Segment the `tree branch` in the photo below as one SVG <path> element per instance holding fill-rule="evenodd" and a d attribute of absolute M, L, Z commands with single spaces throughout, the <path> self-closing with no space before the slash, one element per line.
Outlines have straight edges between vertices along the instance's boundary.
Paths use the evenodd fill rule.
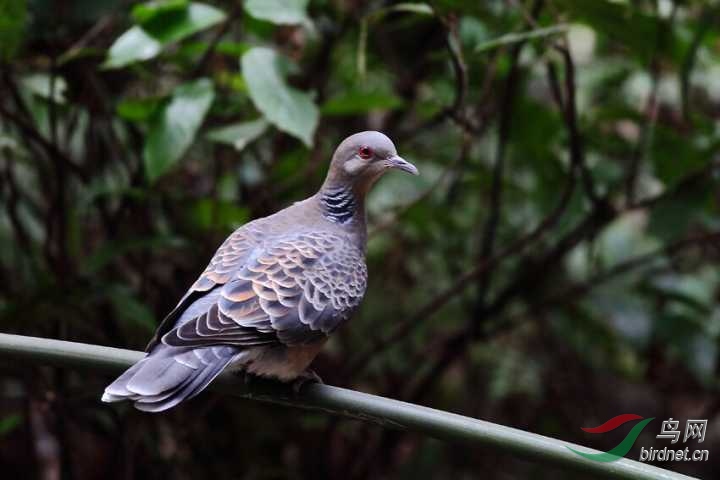
<path fill-rule="evenodd" d="M 583 282 L 571 286 L 559 293 L 551 296 L 547 302 L 547 306 L 560 305 L 569 299 L 576 299 L 587 293 L 600 284 L 619 276 L 630 272 L 644 266 L 648 265 L 662 257 L 667 257 L 676 255 L 691 247 L 707 245 L 720 245 L 720 231 L 713 231 L 684 238 L 658 248 L 654 251 L 625 260 L 594 276 Z"/>
<path fill-rule="evenodd" d="M 524 42 L 514 45 L 510 57 L 511 65 L 501 103 L 497 145 L 492 173 L 489 208 L 489 212 L 484 224 L 481 239 L 479 255 L 480 262 L 490 257 L 493 253 L 497 230 L 499 224 L 503 190 L 503 182 L 506 146 L 509 138 L 515 93 L 519 79 L 519 68 L 518 61 Z M 484 298 L 485 287 L 489 280 L 489 269 L 479 276 L 478 287 L 480 297 Z"/>
<path fill-rule="evenodd" d="M 511 47 L 509 56 L 510 62 L 510 69 L 501 101 L 497 145 L 492 173 L 489 208 L 489 212 L 482 229 L 478 257 L 479 261 L 482 262 L 492 257 L 498 232 L 503 196 L 503 180 L 505 168 L 505 157 L 511 129 L 516 93 L 520 79 L 520 54 L 527 41 L 521 41 Z M 494 270 L 489 268 L 477 276 L 477 297 L 473 307 L 473 316 L 476 320 L 482 318 L 489 284 Z M 543 0 L 535 0 L 527 21 L 531 26 L 543 8 Z M 476 328 L 478 321 L 471 321 L 470 329 Z"/>
<path fill-rule="evenodd" d="M 604 271 L 597 273 L 585 281 L 571 285 L 557 293 L 552 294 L 532 307 L 533 311 L 540 311 L 567 304 L 568 300 L 576 301 L 600 285 L 613 279 L 649 265 L 661 257 L 679 255 L 689 248 L 707 245 L 717 245 L 720 241 L 720 232 L 716 231 L 691 236 L 666 245 L 646 254 L 636 256 L 616 264 Z M 490 326 L 484 331 L 480 340 L 493 337 L 515 326 L 518 320 L 528 317 L 529 311 L 511 317 L 504 322 L 498 322 Z"/>
<path fill-rule="evenodd" d="M 0 114 L 10 122 L 27 138 L 31 140 L 45 151 L 50 158 L 55 158 L 68 166 L 70 170 L 74 173 L 85 183 L 89 181 L 88 176 L 83 172 L 81 168 L 77 165 L 63 152 L 53 143 L 45 138 L 37 129 L 26 121 L 19 115 L 12 112 L 6 108 L 0 102 Z"/>
<path fill-rule="evenodd" d="M 601 201 L 596 192 L 594 181 L 585 161 L 584 142 L 578 126 L 578 116 L 575 96 L 576 92 L 575 67 L 569 48 L 565 46 L 555 46 L 556 50 L 560 52 L 564 60 L 565 74 L 565 94 L 564 98 L 557 92 L 560 88 L 556 85 L 552 85 L 553 93 L 559 108 L 563 114 L 569 137 L 570 164 L 579 171 L 581 181 L 586 194 L 594 206 Z M 550 73 L 551 84 L 558 81 L 551 68 Z"/>

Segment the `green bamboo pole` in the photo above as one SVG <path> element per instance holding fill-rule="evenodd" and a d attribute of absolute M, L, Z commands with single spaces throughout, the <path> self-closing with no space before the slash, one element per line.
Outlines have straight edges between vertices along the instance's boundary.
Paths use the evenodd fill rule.
<path fill-rule="evenodd" d="M 545 464 L 592 473 L 605 478 L 647 479 L 651 480 L 692 478 L 625 458 L 614 462 L 604 463 L 587 460 L 569 451 L 568 447 L 591 453 L 599 452 L 567 442 L 480 420 L 408 403 L 346 389 L 316 384 L 305 385 L 297 396 L 290 389 L 278 383 L 258 381 L 248 386 L 231 374 L 224 374 L 211 385 L 212 389 L 246 398 L 309 409 L 378 424 L 384 427 L 422 433 L 437 439 L 486 446 Z M 118 373 L 144 356 L 142 352 L 64 341 L 0 333 L 0 358 L 17 359 L 58 366 L 75 367 Z"/>

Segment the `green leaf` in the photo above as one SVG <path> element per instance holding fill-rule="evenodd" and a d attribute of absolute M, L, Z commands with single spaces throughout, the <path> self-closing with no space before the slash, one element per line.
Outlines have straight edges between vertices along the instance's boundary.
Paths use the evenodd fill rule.
<path fill-rule="evenodd" d="M 358 74 L 361 78 L 365 78 L 367 71 L 367 46 L 368 24 L 369 22 L 367 17 L 361 19 L 360 23 L 360 27 L 356 57 L 356 67 Z"/>
<path fill-rule="evenodd" d="M 666 346 L 666 351 L 675 358 L 701 382 L 707 385 L 717 385 L 717 378 L 716 369 L 718 357 L 718 330 L 720 326 L 720 311 L 716 309 L 713 313 L 699 314 L 695 312 L 680 312 L 666 311 L 656 319 L 656 340 Z"/>
<path fill-rule="evenodd" d="M 160 41 L 164 46 L 170 43 L 178 41 L 223 21 L 226 17 L 224 12 L 212 6 L 200 3 L 193 2 L 188 5 L 186 9 L 175 9 L 157 13 L 141 24 L 142 28 L 154 38 Z"/>
<path fill-rule="evenodd" d="M 262 118 L 253 121 L 237 123 L 214 129 L 208 132 L 205 136 L 212 141 L 232 145 L 236 150 L 241 151 L 247 145 L 258 138 L 266 131 L 268 124 L 266 120 Z"/>
<path fill-rule="evenodd" d="M 646 221 L 644 215 L 630 213 L 619 217 L 608 226 L 597 239 L 595 243 L 596 254 L 601 263 L 608 267 L 628 260 L 633 257 L 648 254 L 659 247 L 657 239 L 649 235 L 646 231 Z M 663 260 L 659 257 L 658 261 Z"/>
<path fill-rule="evenodd" d="M 141 25 L 151 21 L 159 16 L 169 13 L 173 13 L 185 11 L 188 6 L 188 0 L 161 0 L 159 1 L 151 1 L 134 6 L 131 14 L 136 22 Z"/>
<path fill-rule="evenodd" d="M 589 299 L 593 309 L 598 313 L 612 330 L 626 340 L 637 346 L 645 346 L 649 341 L 652 333 L 653 319 L 651 313 L 651 307 L 648 301 L 632 292 L 632 287 L 630 283 L 619 282 L 598 287 L 591 294 Z"/>
<path fill-rule="evenodd" d="M 21 81 L 22 86 L 34 94 L 44 99 L 51 100 L 55 103 L 62 104 L 66 103 L 65 92 L 67 89 L 67 84 L 63 77 L 56 76 L 54 83 L 54 87 L 51 92 L 51 75 L 38 73 L 25 76 Z"/>
<path fill-rule="evenodd" d="M 22 421 L 22 416 L 17 414 L 13 414 L 0 419 L 0 436 L 3 436 L 9 433 L 19 425 Z"/>
<path fill-rule="evenodd" d="M 221 41 L 217 44 L 216 48 L 216 52 L 226 55 L 238 57 L 242 56 L 245 52 L 251 48 L 249 44 L 244 42 Z"/>
<path fill-rule="evenodd" d="M 434 15 L 434 10 L 429 4 L 421 2 L 402 2 L 391 6 L 387 8 L 387 12 L 405 12 L 414 13 L 422 15 Z"/>
<path fill-rule="evenodd" d="M 703 316 L 699 323 L 703 323 L 716 305 L 715 296 L 716 289 L 720 284 L 720 273 L 710 266 L 706 266 L 688 275 L 676 273 L 669 273 L 653 277 L 651 281 L 654 287 L 660 292 L 665 302 L 671 301 L 678 304 L 669 309 L 675 313 L 690 315 L 694 314 Z"/>
<path fill-rule="evenodd" d="M 247 94 L 247 90 L 246 83 L 244 78 L 241 74 L 228 71 L 220 71 L 215 78 L 215 80 L 220 87 L 225 88 L 246 94 Z"/>
<path fill-rule="evenodd" d="M 715 196 L 720 184 L 712 175 L 707 175 L 690 188 L 681 189 L 675 194 L 667 197 L 656 203 L 649 213 L 649 222 L 648 229 L 650 233 L 667 242 L 674 241 L 684 232 L 688 232 L 694 229 L 712 228 L 718 217 L 718 210 Z"/>
<path fill-rule="evenodd" d="M 279 129 L 288 133 L 299 139 L 308 147 L 313 144 L 313 136 L 319 120 L 318 108 L 308 94 L 288 86 L 283 77 L 280 63 L 282 59 L 272 50 L 268 48 L 252 48 L 242 56 L 241 63 L 243 75 L 246 81 L 250 97 L 257 109 L 273 124 Z"/>
<path fill-rule="evenodd" d="M 308 0 L 246 0 L 244 4 L 245 11 L 253 17 L 262 20 L 281 25 L 289 25 L 302 24 L 310 21 L 307 15 L 306 11 Z"/>
<path fill-rule="evenodd" d="M 685 135 L 666 127 L 658 125 L 652 138 L 651 152 L 654 171 L 657 177 L 667 186 L 673 186 L 687 176 L 701 169 L 708 163 L 720 146 L 719 141 L 709 138 L 702 138 L 699 134 L 689 139 Z"/>
<path fill-rule="evenodd" d="M 351 91 L 328 99 L 321 109 L 322 113 L 328 115 L 355 115 L 380 110 L 393 110 L 399 108 L 403 105 L 403 100 L 395 95 L 389 93 L 375 92 L 363 92 Z"/>
<path fill-rule="evenodd" d="M 170 2 L 172 8 L 156 6 L 152 7 L 147 4 L 140 5 L 133 10 L 133 15 L 143 23 L 133 27 L 120 36 L 111 46 L 102 68 L 117 68 L 125 66 L 131 63 L 150 59 L 158 55 L 164 47 L 205 29 L 222 21 L 226 18 L 225 13 L 214 7 L 200 3 L 193 2 L 183 7 L 183 2 Z"/>
<path fill-rule="evenodd" d="M 234 202 L 223 201 L 219 201 L 212 199 L 201 199 L 193 206 L 192 215 L 194 220 L 198 227 L 203 229 L 218 228 L 232 229 L 237 228 L 248 221 L 250 217 L 248 208 L 237 206 Z"/>
<path fill-rule="evenodd" d="M 558 5 L 570 15 L 571 20 L 586 23 L 598 32 L 604 38 L 622 47 L 630 50 L 644 60 L 648 60 L 655 52 L 660 21 L 657 17 L 644 13 L 643 9 L 631 2 L 618 2 L 606 0 L 559 0 Z M 667 33 L 672 36 L 672 28 Z"/>
<path fill-rule="evenodd" d="M 147 60 L 156 56 L 161 51 L 162 47 L 161 43 L 149 35 L 140 26 L 135 26 L 130 29 L 121 35 L 110 47 L 106 61 L 102 65 L 103 68 L 119 68 L 134 62 Z"/>
<path fill-rule="evenodd" d="M 148 97 L 150 98 L 130 99 L 123 100 L 117 105 L 116 110 L 118 115 L 123 118 L 130 121 L 136 122 L 148 120 L 157 110 L 161 102 L 161 98 L 155 97 Z"/>
<path fill-rule="evenodd" d="M 27 13 L 27 2 L 24 0 L 5 0 L 0 2 L 0 60 L 5 61 L 10 61 L 15 55 L 22 41 L 25 28 Z"/>
<path fill-rule="evenodd" d="M 194 140 L 196 133 L 208 111 L 214 97 L 214 89 L 212 83 L 207 79 L 202 78 L 182 85 L 176 88 L 171 99 L 152 120 L 144 148 L 143 155 L 147 178 L 152 182 L 168 171 L 182 156 Z"/>
<path fill-rule="evenodd" d="M 520 42 L 564 33 L 569 29 L 568 25 L 562 24 L 545 28 L 541 28 L 525 32 L 515 32 L 506 34 L 494 39 L 481 43 L 475 47 L 474 51 L 477 53 L 493 49 L 498 47 Z"/>
<path fill-rule="evenodd" d="M 434 10 L 429 4 L 421 2 L 402 2 L 397 4 L 380 8 L 370 13 L 367 17 L 371 20 L 375 21 L 379 20 L 386 15 L 390 13 L 399 12 L 415 13 L 421 15 L 434 15 Z"/>
<path fill-rule="evenodd" d="M 470 16 L 463 16 L 459 22 L 459 36 L 463 45 L 472 48 L 484 42 L 489 40 L 490 34 L 486 25 L 477 18 Z"/>

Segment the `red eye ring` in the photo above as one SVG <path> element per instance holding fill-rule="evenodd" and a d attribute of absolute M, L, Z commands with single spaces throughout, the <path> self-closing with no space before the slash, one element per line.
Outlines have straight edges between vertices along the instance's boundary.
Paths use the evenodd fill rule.
<path fill-rule="evenodd" d="M 367 146 L 363 146 L 359 148 L 358 153 L 360 157 L 364 159 L 368 159 L 372 157 L 373 156 L 373 152 L 371 148 Z"/>

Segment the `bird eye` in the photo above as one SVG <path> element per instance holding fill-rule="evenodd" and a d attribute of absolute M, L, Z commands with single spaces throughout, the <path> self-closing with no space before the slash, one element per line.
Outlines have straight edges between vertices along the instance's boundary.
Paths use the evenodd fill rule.
<path fill-rule="evenodd" d="M 359 148 L 358 153 L 361 158 L 365 159 L 369 159 L 373 154 L 373 152 L 371 148 L 367 146 L 363 146 Z"/>

